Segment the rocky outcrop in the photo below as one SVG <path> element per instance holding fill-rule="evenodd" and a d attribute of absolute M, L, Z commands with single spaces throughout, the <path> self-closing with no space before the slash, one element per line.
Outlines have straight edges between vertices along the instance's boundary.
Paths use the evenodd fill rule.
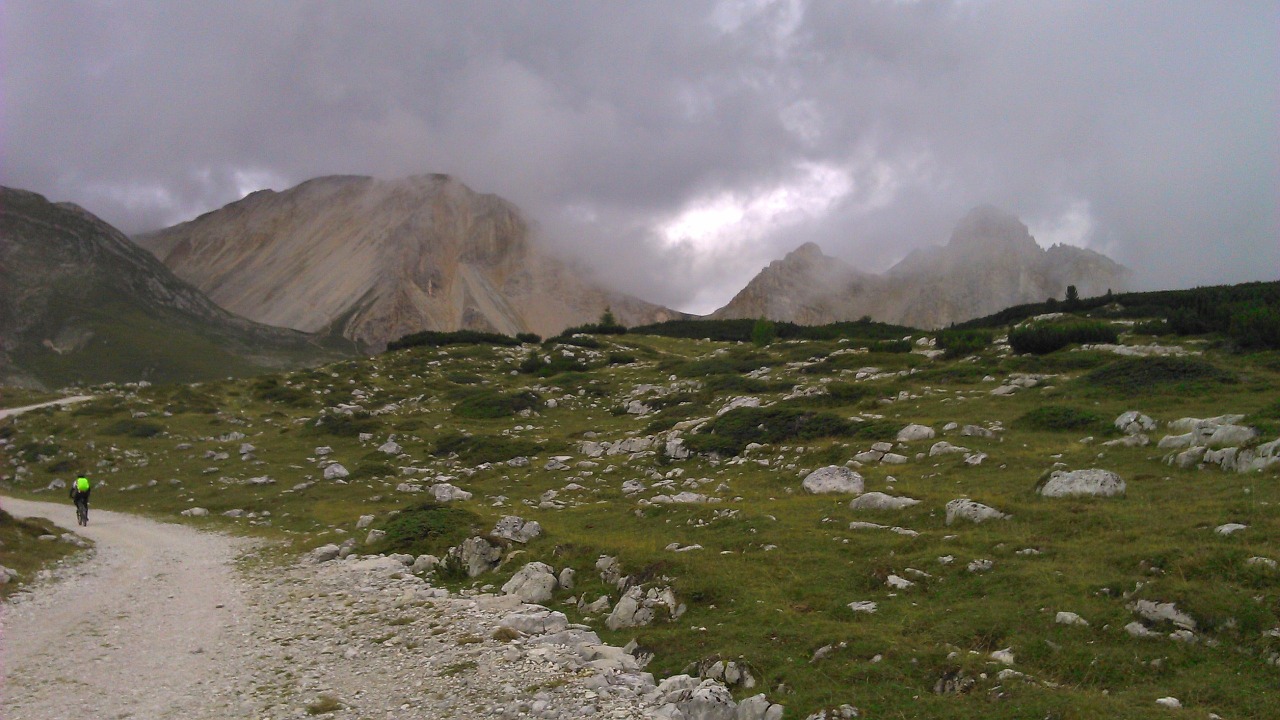
<path fill-rule="evenodd" d="M 711 316 L 717 318 L 759 318 L 814 324 L 854 320 L 867 316 L 880 321 L 925 328 L 936 328 L 993 313 L 1013 305 L 1064 297 L 1067 286 L 1074 285 L 1082 297 L 1104 294 L 1108 290 L 1120 290 L 1127 286 L 1129 271 L 1099 253 L 1084 249 L 1059 245 L 1043 250 L 1017 218 L 991 206 L 976 207 L 959 222 L 947 245 L 914 251 L 882 276 L 860 273 L 838 259 L 826 256 L 811 242 L 765 268 L 737 296 Z"/>
<path fill-rule="evenodd" d="M 263 190 L 192 221 L 136 238 L 182 277 L 206 292 L 217 304 L 257 321 L 312 332 L 333 332 L 379 350 L 390 340 L 417 331 L 470 329 L 514 334 L 524 332 L 551 335 L 569 326 L 596 321 L 607 307 L 625 325 L 645 324 L 683 315 L 594 285 L 583 271 L 548 255 L 534 244 L 530 227 L 517 208 L 498 196 L 479 194 L 447 175 L 429 175 L 389 181 L 353 176 L 317 178 L 282 192 Z"/>

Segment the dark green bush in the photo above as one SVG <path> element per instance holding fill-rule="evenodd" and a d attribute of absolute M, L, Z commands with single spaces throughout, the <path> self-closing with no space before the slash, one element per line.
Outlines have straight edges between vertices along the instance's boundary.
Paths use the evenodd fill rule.
<path fill-rule="evenodd" d="M 117 398 L 107 398 L 80 404 L 70 413 L 74 416 L 83 417 L 107 417 L 127 410 L 122 399 Z"/>
<path fill-rule="evenodd" d="M 698 433 L 685 438 L 687 445 L 696 452 L 715 452 L 725 455 L 737 455 L 751 442 L 770 444 L 796 440 L 801 441 L 827 437 L 886 437 L 886 428 L 874 423 L 855 423 L 833 413 L 790 407 L 774 407 L 764 408 L 738 408 L 716 418 Z M 891 433 L 898 432 L 895 426 Z"/>
<path fill-rule="evenodd" d="M 591 349 L 599 349 L 604 346 L 600 341 L 589 335 L 567 335 L 552 339 L 555 343 Z"/>
<path fill-rule="evenodd" d="M 773 382 L 737 374 L 721 374 L 709 376 L 703 379 L 703 389 L 713 392 L 736 392 L 751 393 L 782 392 L 790 390 L 793 385 L 785 382 Z"/>
<path fill-rule="evenodd" d="M 607 356 L 607 363 L 610 365 L 622 365 L 635 363 L 637 359 L 635 355 L 627 353 L 617 352 L 610 352 Z"/>
<path fill-rule="evenodd" d="M 1020 417 L 1016 422 L 1020 426 L 1035 430 L 1055 431 L 1076 430 L 1104 430 L 1107 426 L 1105 419 L 1096 413 L 1067 406 L 1047 405 L 1032 410 Z"/>
<path fill-rule="evenodd" d="M 816 406 L 856 406 L 869 399 L 880 397 L 880 391 L 877 387 L 864 383 L 832 382 L 825 385 L 826 394 L 798 397 L 788 402 L 794 404 Z"/>
<path fill-rule="evenodd" d="M 1129 394 L 1174 386 L 1182 386 L 1189 390 L 1208 384 L 1226 384 L 1239 382 L 1235 375 L 1201 359 L 1184 357 L 1125 358 L 1094 370 L 1076 381 L 1084 385 Z"/>
<path fill-rule="evenodd" d="M 381 421 L 365 412 L 357 412 L 350 416 L 343 414 L 325 415 L 314 423 L 308 423 L 304 428 L 304 435 L 329 435 L 343 437 L 355 437 L 362 433 L 371 433 L 378 432 L 382 427 Z"/>
<path fill-rule="evenodd" d="M 1118 339 L 1118 334 L 1113 326 L 1103 322 L 1080 322 L 1065 323 L 1037 323 L 1016 328 L 1009 333 L 1009 342 L 1015 352 L 1041 355 L 1050 353 L 1073 344 L 1096 343 L 1115 343 Z"/>
<path fill-rule="evenodd" d="M 40 456 L 51 457 L 60 452 L 61 447 L 55 443 L 48 443 L 36 441 L 31 441 L 20 445 L 17 449 L 17 455 L 25 462 L 30 463 L 34 463 L 38 462 Z"/>
<path fill-rule="evenodd" d="M 751 334 L 751 340 L 754 345 L 758 347 L 765 347 L 774 341 L 777 337 L 777 328 L 774 322 L 764 318 L 760 318 L 753 323 Z"/>
<path fill-rule="evenodd" d="M 482 521 L 478 515 L 459 506 L 425 502 L 405 509 L 385 522 L 381 527 L 387 534 L 370 549 L 376 553 L 407 553 L 415 555 L 430 554 L 441 556 L 452 546 L 456 545 L 480 530 Z"/>
<path fill-rule="evenodd" d="M 834 340 L 840 338 L 885 339 L 899 338 L 911 332 L 912 328 L 875 322 L 865 317 L 857 321 L 835 323 L 817 326 L 801 325 L 789 322 L 774 322 L 777 338 L 783 340 Z M 676 320 L 630 328 L 629 333 L 693 339 L 707 339 L 729 342 L 751 342 L 756 320 L 751 319 L 736 320 Z"/>
<path fill-rule="evenodd" d="M 304 407 L 314 404 L 314 398 L 309 392 L 282 384 L 279 377 L 271 376 L 257 379 L 249 388 L 251 396 L 261 401 L 286 405 L 292 407 Z"/>
<path fill-rule="evenodd" d="M 464 385 L 472 385 L 482 383 L 484 378 L 478 374 L 467 372 L 454 372 L 446 375 L 445 378 L 452 383 Z"/>
<path fill-rule="evenodd" d="M 993 340 L 993 332 L 988 330 L 966 329 L 961 330 L 951 329 L 939 333 L 936 339 L 938 347 L 944 350 L 946 358 L 953 358 L 975 354 L 989 346 Z"/>
<path fill-rule="evenodd" d="M 1280 349 L 1280 309 L 1264 307 L 1250 307 L 1232 316 L 1230 322 L 1229 335 L 1239 348 L 1245 350 Z"/>
<path fill-rule="evenodd" d="M 1159 336 L 1168 334 L 1172 332 L 1169 323 L 1165 320 L 1161 319 L 1153 320 L 1135 323 L 1132 330 L 1136 334 Z"/>
<path fill-rule="evenodd" d="M 456 453 L 461 461 L 471 464 L 503 462 L 519 456 L 529 456 L 534 455 L 545 449 L 543 445 L 528 440 L 498 436 L 473 436 L 454 433 L 446 435 L 438 439 L 432 451 L 434 455 L 443 457 Z"/>
<path fill-rule="evenodd" d="M 530 410 L 541 406 L 541 397 L 532 391 L 524 391 L 512 393 L 504 393 L 496 391 L 477 391 L 466 396 L 453 407 L 453 414 L 462 417 L 480 419 L 492 419 L 512 416 L 524 410 Z"/>
<path fill-rule="evenodd" d="M 871 352 L 894 353 L 909 353 L 912 349 L 913 345 L 909 340 L 889 340 L 870 343 L 866 345 L 867 349 Z"/>
<path fill-rule="evenodd" d="M 140 438 L 148 438 L 153 437 L 163 432 L 163 428 L 158 424 L 135 418 L 127 418 L 118 421 L 104 428 L 103 432 L 108 435 L 125 436 Z"/>
<path fill-rule="evenodd" d="M 533 333 L 519 333 L 514 337 L 522 343 L 531 344 L 540 344 L 542 340 L 541 336 Z"/>
<path fill-rule="evenodd" d="M 590 368 L 579 359 L 565 356 L 561 353 L 552 353 L 548 355 L 550 362 L 544 361 L 543 356 L 536 351 L 531 351 L 517 368 L 521 374 L 533 374 L 544 378 L 571 372 L 585 372 Z"/>
<path fill-rule="evenodd" d="M 425 331 L 409 334 L 388 343 L 387 352 L 414 347 L 440 347 L 452 345 L 490 345 L 513 346 L 522 343 L 516 338 L 496 333 L 481 332 L 470 330 L 450 331 L 452 332 Z"/>
<path fill-rule="evenodd" d="M 914 381 L 922 383 L 953 384 L 975 384 L 981 382 L 982 378 L 989 374 L 989 368 L 983 365 L 968 363 L 962 363 L 941 367 L 935 367 L 920 371 L 911 376 Z"/>

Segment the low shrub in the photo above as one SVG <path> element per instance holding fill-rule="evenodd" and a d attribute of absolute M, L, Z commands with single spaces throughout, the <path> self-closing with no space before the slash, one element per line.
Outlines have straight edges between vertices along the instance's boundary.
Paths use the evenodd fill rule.
<path fill-rule="evenodd" d="M 571 358 L 559 353 L 548 354 L 547 359 L 534 350 L 521 362 L 517 369 L 521 374 L 532 374 L 541 377 L 549 377 L 569 372 L 584 372 L 589 369 L 587 365 L 577 358 Z"/>
<path fill-rule="evenodd" d="M 533 333 L 519 333 L 514 337 L 522 343 L 531 344 L 540 344 L 542 340 L 541 336 Z"/>
<path fill-rule="evenodd" d="M 791 403 L 815 406 L 856 406 L 866 400 L 880 397 L 880 389 L 865 383 L 832 382 L 825 385 L 826 393 L 819 395 L 811 395 L 794 398 Z"/>
<path fill-rule="evenodd" d="M 1135 323 L 1132 330 L 1136 334 L 1156 336 L 1166 335 L 1171 333 L 1171 329 L 1169 323 L 1165 320 L 1159 319 Z"/>
<path fill-rule="evenodd" d="M 766 408 L 738 408 L 716 418 L 698 433 L 687 437 L 686 442 L 696 452 L 715 452 L 726 455 L 738 455 L 749 442 L 771 444 L 794 440 L 809 440 L 827 437 L 863 437 L 874 436 L 882 440 L 887 429 L 871 423 L 855 423 L 833 413 L 790 407 L 775 406 Z"/>
<path fill-rule="evenodd" d="M 567 345 L 589 349 L 599 349 L 603 347 L 603 344 L 595 338 L 584 334 L 579 334 L 575 335 L 568 335 L 555 338 L 554 342 L 560 344 Z"/>
<path fill-rule="evenodd" d="M 1020 417 L 1016 422 L 1018 426 L 1036 430 L 1052 431 L 1083 430 L 1089 429 L 1096 430 L 1106 429 L 1105 419 L 1096 413 L 1067 406 L 1055 405 L 1047 405 L 1032 410 Z"/>
<path fill-rule="evenodd" d="M 1228 333 L 1239 349 L 1246 350 L 1280 349 L 1280 313 L 1277 309 L 1265 307 L 1251 307 L 1232 316 Z"/>
<path fill-rule="evenodd" d="M 376 553 L 407 553 L 415 555 L 430 554 L 441 556 L 452 546 L 456 545 L 478 531 L 481 526 L 481 517 L 461 506 L 442 504 L 427 501 L 404 509 L 381 525 L 386 535 L 370 549 Z"/>
<path fill-rule="evenodd" d="M 430 331 L 423 331 L 406 335 L 389 342 L 387 346 L 388 352 L 415 347 L 440 347 L 452 345 L 492 345 L 511 346 L 518 345 L 521 341 L 516 338 L 501 334 L 468 330 L 459 330 L 450 332 Z"/>
<path fill-rule="evenodd" d="M 355 437 L 362 433 L 371 433 L 378 432 L 382 427 L 381 421 L 365 412 L 357 412 L 350 415 L 343 414 L 325 415 L 314 423 L 308 423 L 305 427 L 303 435 L 329 435 L 341 437 Z"/>
<path fill-rule="evenodd" d="M 1069 323 L 1037 323 L 1016 328 L 1009 333 L 1009 342 L 1014 352 L 1041 355 L 1050 353 L 1073 344 L 1096 343 L 1115 343 L 1118 339 L 1118 333 L 1111 325 L 1101 322 L 1071 322 Z"/>
<path fill-rule="evenodd" d="M 951 329 L 939 333 L 936 339 L 938 347 L 945 351 L 944 357 L 953 358 L 971 355 L 980 351 L 991 345 L 994 336 L 993 332 L 988 330 L 968 329 L 959 330 Z"/>
<path fill-rule="evenodd" d="M 293 407 L 304 407 L 314 404 L 314 397 L 309 392 L 282 384 L 280 378 L 272 376 L 257 379 L 249 388 L 250 394 L 256 399 L 261 401 L 281 404 Z"/>
<path fill-rule="evenodd" d="M 163 432 L 163 428 L 158 424 L 135 418 L 126 418 L 111 424 L 103 429 L 104 434 L 140 438 L 148 438 L 153 437 Z"/>
<path fill-rule="evenodd" d="M 1189 391 L 1197 385 L 1210 384 L 1227 384 L 1239 382 L 1235 375 L 1201 359 L 1184 357 L 1137 357 L 1122 359 L 1092 371 L 1075 381 L 1083 385 L 1129 394 L 1173 386 L 1182 386 Z"/>
<path fill-rule="evenodd" d="M 512 393 L 504 393 L 496 391 L 478 391 L 466 396 L 453 407 L 453 414 L 459 417 L 482 419 L 509 417 L 525 410 L 531 410 L 541 405 L 541 396 L 531 391 L 523 391 Z"/>
<path fill-rule="evenodd" d="M 610 365 L 622 365 L 635 363 L 637 360 L 636 356 L 628 353 L 616 352 L 610 352 L 607 356 L 607 363 Z"/>
<path fill-rule="evenodd" d="M 432 452 L 435 456 L 447 456 L 456 453 L 461 461 L 471 464 L 504 462 L 518 456 L 532 456 L 545 449 L 545 446 L 532 441 L 501 436 L 474 436 L 454 433 L 443 436 L 437 440 Z"/>

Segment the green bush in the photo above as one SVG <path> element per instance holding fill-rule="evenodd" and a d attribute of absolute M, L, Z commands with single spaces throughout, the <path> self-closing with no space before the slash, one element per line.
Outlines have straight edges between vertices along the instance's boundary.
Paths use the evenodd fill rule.
<path fill-rule="evenodd" d="M 517 368 L 521 374 L 533 374 L 544 378 L 570 372 L 584 372 L 589 370 L 588 366 L 579 359 L 565 356 L 561 353 L 552 353 L 548 355 L 550 362 L 544 361 L 543 356 L 536 351 L 531 351 Z"/>
<path fill-rule="evenodd" d="M 370 549 L 376 553 L 398 553 L 443 555 L 449 547 L 456 545 L 479 530 L 482 520 L 474 513 L 459 506 L 425 502 L 405 509 L 387 521 L 382 528 L 387 534 Z"/>
<path fill-rule="evenodd" d="M 1096 343 L 1115 343 L 1118 339 L 1118 334 L 1113 326 L 1103 322 L 1081 322 L 1064 323 L 1036 323 L 1016 328 L 1009 333 L 1009 343 L 1015 352 L 1041 355 L 1050 353 L 1073 344 Z"/>
<path fill-rule="evenodd" d="M 622 365 L 635 363 L 637 360 L 636 356 L 632 354 L 619 352 L 610 352 L 607 356 L 607 363 L 610 365 Z"/>
<path fill-rule="evenodd" d="M 158 424 L 135 418 L 127 418 L 108 425 L 103 431 L 106 435 L 125 436 L 140 438 L 148 438 L 153 437 L 163 432 L 163 428 Z"/>
<path fill-rule="evenodd" d="M 509 394 L 495 391 L 478 391 L 464 397 L 453 409 L 453 414 L 460 417 L 479 419 L 492 419 L 512 416 L 524 410 L 531 410 L 541 405 L 541 397 L 532 391 L 523 391 Z"/>
<path fill-rule="evenodd" d="M 452 345 L 492 345 L 511 346 L 518 345 L 521 341 L 516 338 L 496 333 L 483 332 L 470 330 L 460 330 L 451 332 L 425 331 L 409 334 L 388 343 L 387 348 L 388 352 L 414 347 L 440 347 Z"/>
<path fill-rule="evenodd" d="M 821 395 L 802 396 L 793 399 L 788 403 L 816 406 L 856 406 L 866 400 L 880 397 L 880 389 L 865 383 L 832 382 L 825 385 L 826 393 Z"/>
<path fill-rule="evenodd" d="M 519 333 L 514 337 L 522 343 L 531 344 L 540 344 L 542 340 L 541 336 L 533 333 Z"/>
<path fill-rule="evenodd" d="M 765 347 L 774 341 L 777 337 L 777 329 L 775 323 L 763 317 L 756 320 L 752 326 L 751 337 L 752 343 L 757 347 Z"/>
<path fill-rule="evenodd" d="M 438 439 L 432 451 L 435 456 L 446 456 L 456 453 L 461 461 L 471 464 L 504 462 L 518 456 L 532 456 L 546 448 L 542 445 L 528 440 L 498 436 L 474 436 L 453 433 L 446 435 Z"/>
<path fill-rule="evenodd" d="M 1171 333 L 1171 329 L 1169 323 L 1165 320 L 1159 319 L 1135 323 L 1133 327 L 1133 333 L 1138 334 L 1156 336 L 1161 336 Z"/>
<path fill-rule="evenodd" d="M 1229 335 L 1239 348 L 1245 350 L 1280 349 L 1280 310 L 1266 307 L 1251 307 L 1233 315 L 1230 322 Z"/>
<path fill-rule="evenodd" d="M 894 353 L 898 354 L 905 353 L 909 353 L 913 347 L 911 341 L 898 339 L 900 340 L 889 340 L 870 343 L 866 345 L 867 349 L 871 352 Z"/>
<path fill-rule="evenodd" d="M 341 437 L 355 437 L 362 433 L 374 433 L 382 429 L 381 421 L 365 412 L 356 412 L 349 416 L 344 414 L 325 415 L 314 423 L 310 423 L 305 426 L 304 435 L 329 435 Z"/>
<path fill-rule="evenodd" d="M 946 358 L 955 358 L 974 354 L 986 348 L 993 342 L 993 331 L 972 329 L 962 330 L 950 329 L 937 334 L 936 340 L 938 347 L 944 350 Z"/>
<path fill-rule="evenodd" d="M 283 385 L 279 377 L 272 376 L 260 378 L 250 385 L 249 390 L 252 397 L 261 401 L 281 404 L 293 407 L 304 407 L 314 404 L 314 398 L 310 393 L 298 388 Z"/>
<path fill-rule="evenodd" d="M 1084 385 L 1130 394 L 1173 386 L 1182 386 L 1189 389 L 1206 384 L 1226 384 L 1239 382 L 1235 375 L 1201 359 L 1182 357 L 1138 357 L 1122 359 L 1092 371 L 1076 381 Z"/>
<path fill-rule="evenodd" d="M 1020 417 L 1016 422 L 1020 426 L 1035 430 L 1054 431 L 1077 430 L 1102 430 L 1107 428 L 1105 419 L 1096 413 L 1067 406 L 1047 405 L 1032 410 Z"/>
<path fill-rule="evenodd" d="M 853 437 L 882 439 L 893 436 L 887 428 L 875 423 L 855 423 L 833 413 L 790 407 L 774 407 L 764 408 L 736 408 L 716 418 L 698 433 L 685 438 L 687 445 L 696 452 L 715 452 L 725 455 L 738 455 L 749 442 L 771 444 L 795 440 L 809 440 L 827 437 Z M 895 426 L 891 432 L 898 432 Z"/>

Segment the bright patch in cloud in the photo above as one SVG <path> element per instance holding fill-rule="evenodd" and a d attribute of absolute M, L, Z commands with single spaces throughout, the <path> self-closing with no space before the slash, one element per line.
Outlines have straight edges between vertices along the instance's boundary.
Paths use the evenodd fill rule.
<path fill-rule="evenodd" d="M 673 218 L 659 225 L 658 233 L 667 246 L 685 246 L 706 253 L 728 249 L 762 237 L 784 226 L 821 217 L 838 201 L 853 190 L 853 179 L 847 170 L 831 165 L 807 163 L 800 165 L 798 177 L 791 181 L 753 194 L 726 192 L 696 202 Z"/>
<path fill-rule="evenodd" d="M 1046 248 L 1056 244 L 1070 245 L 1084 248 L 1089 247 L 1095 229 L 1095 225 L 1089 201 L 1078 199 L 1071 202 L 1065 211 L 1056 216 L 1029 223 L 1029 230 L 1040 245 Z"/>

